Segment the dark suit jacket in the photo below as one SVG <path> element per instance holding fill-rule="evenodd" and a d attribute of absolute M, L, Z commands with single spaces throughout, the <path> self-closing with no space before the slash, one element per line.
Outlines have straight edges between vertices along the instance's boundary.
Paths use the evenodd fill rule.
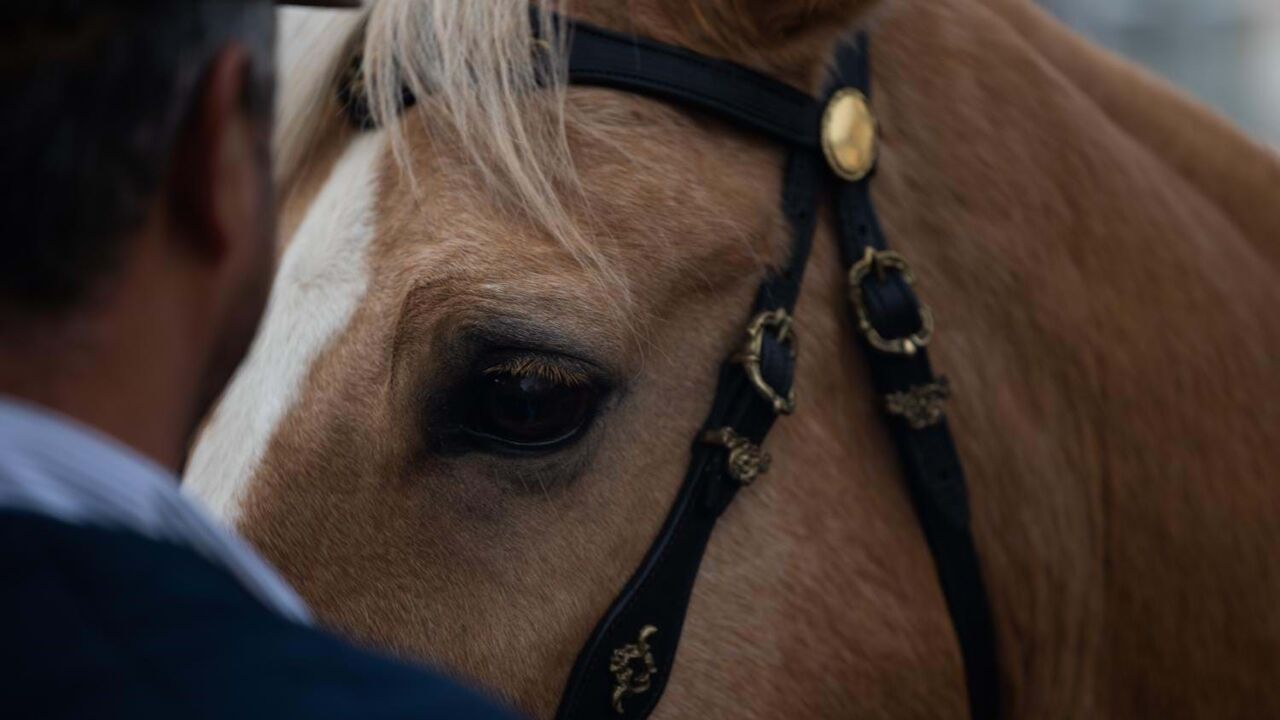
<path fill-rule="evenodd" d="M 453 718 L 506 719 L 514 717 L 478 695 L 425 670 L 359 650 L 329 634 L 288 622 L 259 604 L 228 574 L 188 549 L 154 541 L 129 533 L 76 526 L 33 515 L 0 511 L 0 717 L 8 719 L 108 718 L 329 719 Z"/>

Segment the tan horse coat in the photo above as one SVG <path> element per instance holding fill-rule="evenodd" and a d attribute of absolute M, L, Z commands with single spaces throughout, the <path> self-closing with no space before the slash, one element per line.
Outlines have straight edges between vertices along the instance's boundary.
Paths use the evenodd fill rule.
<path fill-rule="evenodd" d="M 977 539 L 991 591 L 1010 717 L 1265 717 L 1280 714 L 1280 326 L 1280 159 L 1162 84 L 1091 48 L 1022 0 L 768 1 L 580 0 L 574 15 L 752 65 L 813 89 L 832 41 L 853 21 L 871 30 L 876 109 L 885 135 L 874 195 L 890 242 L 912 262 L 922 296 L 939 317 L 934 364 L 957 389 L 949 412 L 969 478 Z M 736 344 L 763 259 L 779 260 L 787 245 L 778 210 L 779 149 L 653 101 L 597 90 L 573 90 L 568 108 L 611 134 L 569 133 L 602 251 L 626 276 L 630 301 L 621 310 L 559 246 L 501 207 L 445 133 L 411 133 L 417 191 L 381 150 L 364 289 L 350 318 L 306 365 L 305 378 L 247 477 L 221 478 L 212 460 L 192 478 L 198 493 L 236 481 L 235 522 L 292 580 L 325 621 L 358 638 L 436 662 L 498 690 L 527 712 L 548 716 L 587 632 L 642 556 L 678 485 L 690 440 L 709 404 L 716 366 Z M 712 539 L 661 718 L 963 717 L 962 669 L 939 590 L 847 321 L 843 281 L 830 234 L 821 230 L 797 313 L 802 335 L 798 414 L 781 422 L 767 443 L 777 465 L 733 506 Z M 625 388 L 583 451 L 529 464 L 435 454 L 418 425 L 415 403 L 431 396 L 459 337 L 518 306 L 528 324 L 553 328 L 623 379 Z M 352 140 L 336 118 L 286 180 L 285 237 L 301 229 Z M 432 128 L 430 101 L 412 111 Z"/>

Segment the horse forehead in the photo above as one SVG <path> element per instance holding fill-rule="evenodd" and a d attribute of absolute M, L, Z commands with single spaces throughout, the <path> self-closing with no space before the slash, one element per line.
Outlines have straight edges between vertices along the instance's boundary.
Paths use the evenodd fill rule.
<path fill-rule="evenodd" d="M 685 291 L 720 287 L 727 278 L 749 275 L 785 254 L 786 244 L 778 201 L 782 155 L 775 146 L 716 122 L 696 118 L 657 101 L 603 89 L 587 88 L 571 92 L 567 132 L 577 184 L 560 195 L 583 238 L 627 284 L 630 290 L 664 304 Z M 432 135 L 434 107 L 423 104 L 407 125 L 417 177 L 388 172 L 380 189 L 379 211 L 383 221 L 374 256 L 383 269 L 434 277 L 442 264 L 461 271 L 451 280 L 462 285 L 501 282 L 529 286 L 558 278 L 580 294 L 594 286 L 583 274 L 582 256 L 535 225 L 520 209 L 508 206 L 466 149 Z"/>
<path fill-rule="evenodd" d="M 251 350 L 204 429 L 194 449 L 185 474 L 184 488 L 224 519 L 235 521 L 249 481 L 261 463 L 277 426 L 300 401 L 306 377 L 315 361 L 349 323 L 369 287 L 369 248 L 376 221 L 375 194 L 386 139 L 379 134 L 371 134 L 352 142 L 315 198 L 285 252 L 263 322 Z"/>

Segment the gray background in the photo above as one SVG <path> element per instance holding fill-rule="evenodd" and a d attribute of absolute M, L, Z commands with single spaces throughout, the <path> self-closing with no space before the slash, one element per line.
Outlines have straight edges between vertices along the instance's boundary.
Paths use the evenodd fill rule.
<path fill-rule="evenodd" d="M 1280 0 L 1039 0 L 1046 8 L 1090 39 L 1148 67 L 1232 118 L 1235 122 L 1256 137 L 1280 149 Z"/>

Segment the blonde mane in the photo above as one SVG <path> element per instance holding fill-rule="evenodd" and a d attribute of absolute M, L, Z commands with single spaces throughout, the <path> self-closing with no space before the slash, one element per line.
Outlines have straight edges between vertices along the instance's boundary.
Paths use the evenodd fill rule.
<path fill-rule="evenodd" d="M 415 97 L 430 98 L 435 109 L 429 125 L 461 145 L 481 174 L 492 197 L 524 213 L 532 224 L 557 239 L 585 266 L 603 272 L 606 265 L 572 219 L 568 209 L 585 204 L 566 141 L 564 48 L 537 38 L 564 37 L 552 29 L 550 16 L 543 14 L 536 29 L 527 0 L 368 0 L 362 13 L 284 9 L 281 16 L 279 121 L 276 141 L 278 177 L 285 185 L 296 175 L 326 127 L 342 112 L 335 91 L 356 56 L 360 56 L 373 120 L 387 131 L 389 144 L 400 168 L 412 179 L 407 123 L 427 121 L 421 114 L 401 113 L 402 89 L 408 88 Z"/>
<path fill-rule="evenodd" d="M 288 188 L 338 109 L 333 92 L 353 40 L 364 22 L 363 16 L 352 13 L 285 8 L 278 11 L 277 105 L 274 144 L 276 180 L 281 187 Z"/>

